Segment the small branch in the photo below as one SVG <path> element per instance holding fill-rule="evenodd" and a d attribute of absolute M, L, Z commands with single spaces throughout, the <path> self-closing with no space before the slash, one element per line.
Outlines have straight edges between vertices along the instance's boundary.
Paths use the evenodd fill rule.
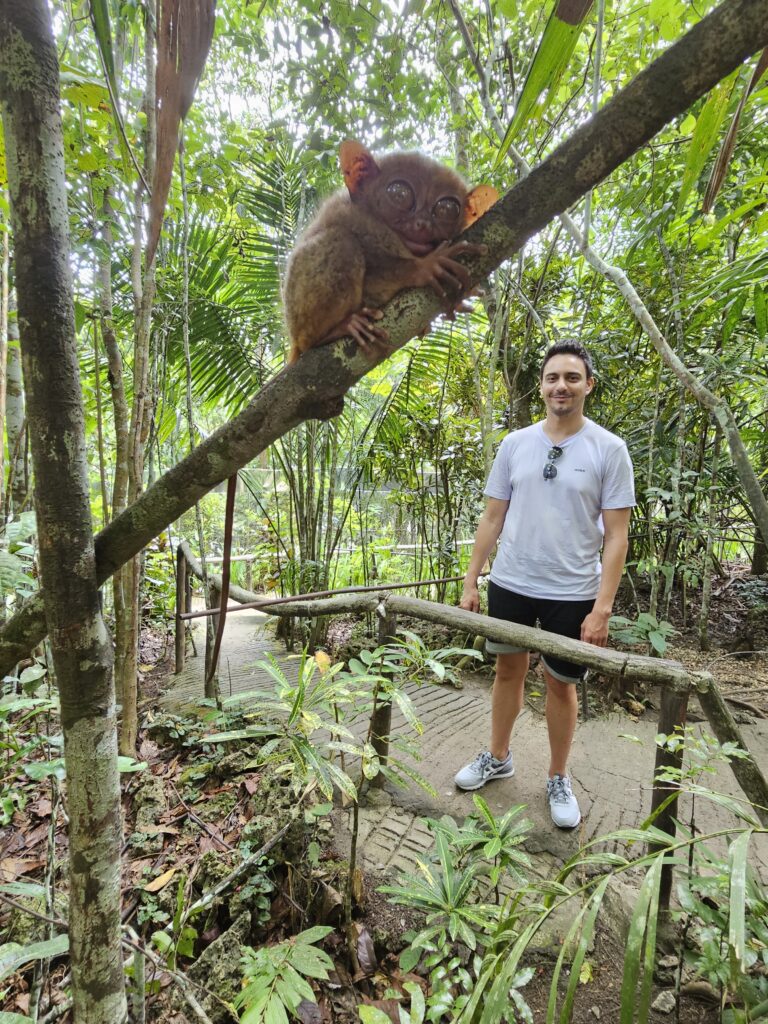
<path fill-rule="evenodd" d="M 280 841 L 294 822 L 290 820 L 266 843 L 242 862 L 239 866 L 186 910 L 179 924 L 179 929 L 189 920 L 192 915 L 204 909 L 231 886 Z M 315 787 L 315 783 L 309 783 L 295 805 L 298 809 Z M 168 932 L 173 931 L 173 923 L 169 923 L 164 930 Z"/>
<path fill-rule="evenodd" d="M 150 947 L 143 945 L 135 931 L 128 926 L 127 931 L 131 938 L 123 937 L 123 943 L 136 951 L 151 961 L 156 968 L 168 974 L 178 986 L 186 1002 L 201 1024 L 214 1024 L 197 999 L 192 990 L 192 983 L 183 975 L 170 969 Z M 214 996 L 214 993 L 206 993 Z"/>
<path fill-rule="evenodd" d="M 50 917 L 26 907 L 0 892 L 0 901 L 10 906 L 20 912 L 35 918 L 43 922 L 56 927 L 64 934 L 68 931 L 68 924 L 64 921 L 54 917 Z"/>
<path fill-rule="evenodd" d="M 171 780 L 170 784 L 173 791 L 181 804 L 190 818 L 194 821 L 210 835 L 213 840 L 217 842 L 228 851 L 232 851 L 233 847 L 220 837 L 216 835 L 212 828 L 193 811 L 185 801 L 172 781 Z"/>

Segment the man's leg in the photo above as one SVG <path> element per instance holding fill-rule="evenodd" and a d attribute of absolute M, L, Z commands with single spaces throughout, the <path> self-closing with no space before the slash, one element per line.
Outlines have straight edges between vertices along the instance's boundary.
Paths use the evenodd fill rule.
<path fill-rule="evenodd" d="M 581 667 L 564 659 L 544 654 L 542 661 L 547 690 L 545 711 L 550 745 L 550 763 L 547 785 L 547 796 L 553 821 L 560 828 L 575 828 L 581 820 L 580 809 L 567 773 L 567 764 L 575 731 L 578 712 L 578 696 L 576 687 L 583 673 Z M 568 602 L 541 602 L 540 617 L 542 628 L 576 640 L 580 634 L 581 623 L 592 607 L 592 601 Z"/>
<path fill-rule="evenodd" d="M 523 704 L 524 696 L 524 685 L 529 663 L 529 654 L 525 652 L 497 654 L 496 671 L 492 694 L 492 711 L 490 751 L 497 760 L 502 760 L 507 757 L 512 729 Z"/>
<path fill-rule="evenodd" d="M 545 710 L 550 746 L 550 758 L 549 777 L 553 778 L 557 774 L 563 776 L 567 775 L 567 762 L 577 722 L 578 708 L 578 698 L 575 683 L 567 683 L 554 678 L 546 668 L 542 665 L 546 684 L 546 699 Z"/>

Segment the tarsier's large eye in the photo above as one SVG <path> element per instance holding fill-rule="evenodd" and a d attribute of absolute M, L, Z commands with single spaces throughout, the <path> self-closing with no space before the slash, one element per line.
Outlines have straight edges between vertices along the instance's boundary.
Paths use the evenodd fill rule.
<path fill-rule="evenodd" d="M 396 180 L 387 185 L 386 192 L 388 197 L 392 203 L 399 211 L 408 212 L 412 209 L 415 204 L 415 195 L 413 190 L 407 182 L 402 180 Z"/>
<path fill-rule="evenodd" d="M 458 220 L 461 213 L 461 206 L 458 200 L 450 195 L 439 199 L 435 204 L 432 211 L 433 217 L 440 222 L 449 222 Z"/>

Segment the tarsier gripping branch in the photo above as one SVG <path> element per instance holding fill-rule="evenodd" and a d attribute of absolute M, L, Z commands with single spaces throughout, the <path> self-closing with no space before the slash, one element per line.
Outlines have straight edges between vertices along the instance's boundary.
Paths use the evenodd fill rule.
<path fill-rule="evenodd" d="M 376 158 L 357 141 L 345 141 L 340 148 L 340 161 L 346 187 L 329 198 L 300 238 L 288 264 L 284 292 L 285 315 L 292 344 L 288 362 L 295 362 L 304 351 L 350 335 L 364 352 L 371 355 L 376 345 L 387 342 L 387 333 L 376 324 L 382 315 L 380 307 L 405 287 L 430 287 L 445 301 L 448 311 L 458 310 L 469 285 L 469 272 L 455 257 L 480 252 L 482 247 L 452 240 L 493 205 L 498 197 L 496 190 L 484 184 L 470 190 L 458 174 L 420 153 L 400 152 Z"/>

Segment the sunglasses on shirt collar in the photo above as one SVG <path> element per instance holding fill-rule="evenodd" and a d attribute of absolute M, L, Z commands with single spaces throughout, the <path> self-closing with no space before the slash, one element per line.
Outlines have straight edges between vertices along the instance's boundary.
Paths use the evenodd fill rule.
<path fill-rule="evenodd" d="M 545 480 L 554 479 L 557 475 L 557 468 L 554 462 L 561 457 L 563 453 L 563 449 L 559 446 L 553 445 L 548 454 L 546 463 L 543 469 L 543 476 Z"/>

